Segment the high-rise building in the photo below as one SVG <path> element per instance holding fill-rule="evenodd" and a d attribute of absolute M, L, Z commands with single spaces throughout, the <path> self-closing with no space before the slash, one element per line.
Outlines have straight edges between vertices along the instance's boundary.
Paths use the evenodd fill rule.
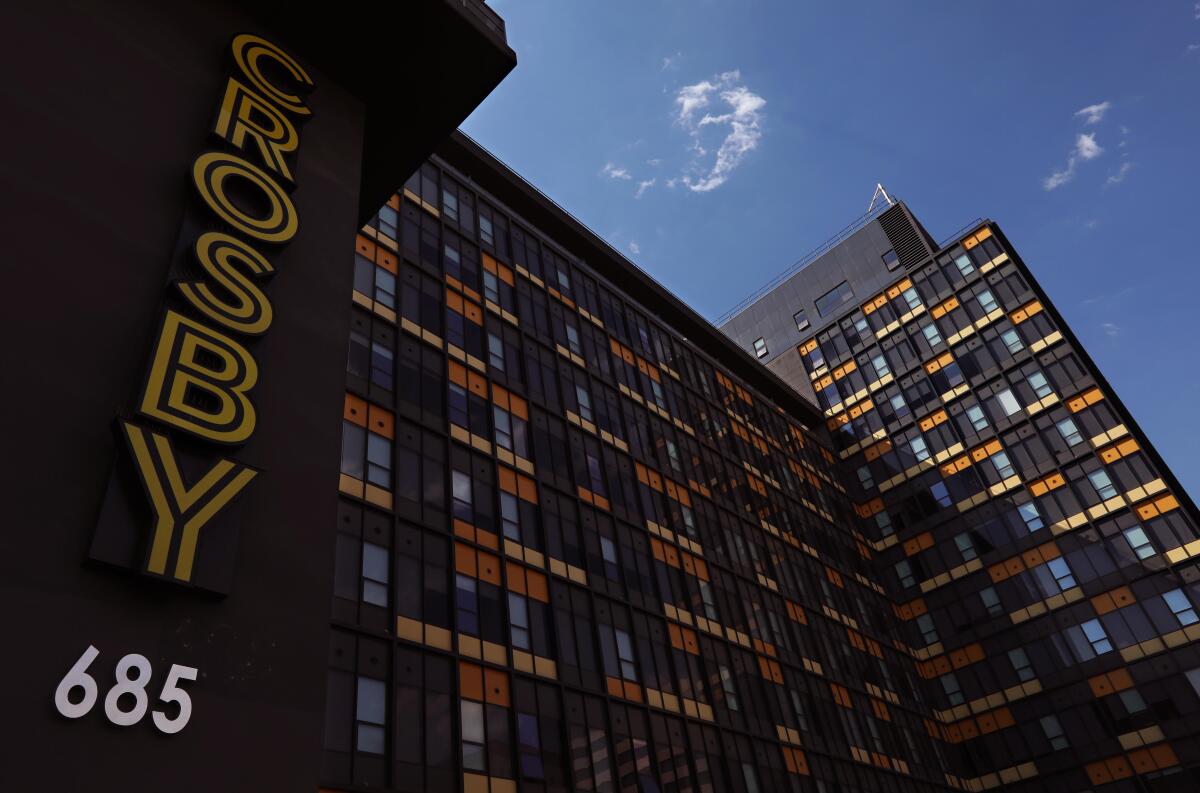
<path fill-rule="evenodd" d="M 900 205 L 848 231 L 782 290 L 749 307 L 721 332 L 455 127 L 516 63 L 501 19 L 478 0 L 421 0 L 313 17 L 281 2 L 24 4 L 7 15 L 3 89 L 15 155 L 1 168 L 12 269 L 3 358 L 10 467 L 0 479 L 7 521 L 0 573 L 7 605 L 0 691 L 6 722 L 2 779 L 12 789 L 512 793 L 971 791 L 1194 790 L 1200 755 L 1195 736 L 1200 685 L 1196 512 L 992 223 L 979 223 L 940 247 Z"/>
<path fill-rule="evenodd" d="M 911 649 L 930 709 L 929 734 L 945 751 L 947 777 L 974 789 L 1002 786 L 1007 790 L 1186 790 L 1197 785 L 1197 733 L 1200 728 L 1200 583 L 1198 513 L 1187 496 L 994 221 L 977 221 L 938 245 L 903 203 L 888 202 L 848 228 L 722 320 L 722 330 L 819 408 L 860 517 L 878 583 L 896 603 L 898 616 L 918 629 Z"/>

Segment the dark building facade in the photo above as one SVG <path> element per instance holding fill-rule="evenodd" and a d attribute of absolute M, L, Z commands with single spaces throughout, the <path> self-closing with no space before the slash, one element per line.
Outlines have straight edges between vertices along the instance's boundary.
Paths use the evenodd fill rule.
<path fill-rule="evenodd" d="M 848 233 L 802 276 L 826 275 L 761 315 L 788 335 L 762 342 L 720 332 L 455 127 L 515 64 L 501 19 L 477 0 L 415 0 L 359 14 L 303 15 L 284 3 L 51 3 L 5 9 L 6 135 L 14 153 L 0 169 L 13 271 L 3 355 L 12 474 L 0 478 L 8 520 L 0 566 L 5 608 L 3 783 L 28 790 L 628 792 L 691 791 L 1192 790 L 1197 760 L 1196 512 L 992 223 L 981 223 L 941 249 L 901 205 Z"/>
<path fill-rule="evenodd" d="M 939 247 L 901 202 L 869 216 L 725 321 L 721 328 L 819 407 L 860 517 L 877 579 L 918 634 L 911 648 L 929 707 L 928 733 L 947 755 L 946 771 L 969 789 L 1058 790 L 1188 790 L 1197 785 L 1197 731 L 1200 727 L 1200 567 L 1196 509 L 995 223 L 980 220 Z"/>

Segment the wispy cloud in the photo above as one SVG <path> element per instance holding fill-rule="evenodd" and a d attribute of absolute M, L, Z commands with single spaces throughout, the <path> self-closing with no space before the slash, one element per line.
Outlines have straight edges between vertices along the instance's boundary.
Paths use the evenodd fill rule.
<path fill-rule="evenodd" d="M 672 55 L 669 55 L 662 58 L 661 69 L 663 71 L 676 69 L 680 60 L 683 56 L 683 52 L 677 52 Z"/>
<path fill-rule="evenodd" d="M 1103 322 L 1100 326 L 1105 335 L 1111 338 L 1117 337 L 1121 332 L 1121 327 L 1111 322 Z"/>
<path fill-rule="evenodd" d="M 1092 160 L 1100 156 L 1103 152 L 1103 148 L 1096 142 L 1095 133 L 1085 134 L 1081 133 L 1077 135 L 1075 146 L 1069 155 L 1066 167 L 1043 179 L 1043 188 L 1047 191 L 1051 191 L 1067 183 L 1073 179 L 1081 162 Z"/>
<path fill-rule="evenodd" d="M 622 166 L 618 166 L 611 162 L 606 163 L 601 172 L 605 176 L 614 180 L 623 180 L 627 181 L 633 178 L 627 169 Z"/>
<path fill-rule="evenodd" d="M 646 161 L 646 164 L 652 167 L 657 167 L 662 164 L 662 160 L 659 158 L 651 158 Z"/>
<path fill-rule="evenodd" d="M 1200 43 L 1192 43 L 1187 45 L 1187 52 L 1194 52 L 1200 49 Z"/>
<path fill-rule="evenodd" d="M 1134 163 L 1126 161 L 1121 163 L 1118 169 L 1107 177 L 1105 184 L 1106 187 L 1118 184 L 1122 182 L 1133 168 Z"/>
<path fill-rule="evenodd" d="M 629 249 L 631 253 L 635 255 L 640 255 L 641 251 L 639 244 L 635 240 L 631 240 L 629 244 Z"/>
<path fill-rule="evenodd" d="M 636 199 L 640 199 L 647 190 L 654 186 L 656 182 L 655 178 L 638 181 L 638 186 L 634 196 Z"/>
<path fill-rule="evenodd" d="M 749 152 L 758 147 L 762 137 L 762 124 L 766 100 L 743 84 L 739 70 L 733 70 L 679 89 L 674 99 L 677 111 L 677 122 L 687 130 L 692 139 L 690 147 L 694 157 L 688 168 L 691 172 L 680 177 L 680 181 L 694 192 L 708 192 L 724 184 Z M 711 163 L 702 162 L 708 153 L 702 141 L 702 137 L 709 127 L 726 131 Z M 711 107 L 715 99 L 723 103 L 725 112 L 718 113 L 706 112 L 697 119 L 701 111 Z"/>
<path fill-rule="evenodd" d="M 1093 125 L 1099 123 L 1103 118 L 1112 105 L 1111 101 L 1105 100 L 1105 101 L 1087 106 L 1075 112 L 1076 117 L 1083 117 L 1085 125 Z"/>

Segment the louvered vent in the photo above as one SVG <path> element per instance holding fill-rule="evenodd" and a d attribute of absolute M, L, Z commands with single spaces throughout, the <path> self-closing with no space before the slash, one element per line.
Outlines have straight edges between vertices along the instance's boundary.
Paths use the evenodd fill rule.
<path fill-rule="evenodd" d="M 923 231 L 902 204 L 896 204 L 879 216 L 878 220 L 894 250 L 901 265 L 906 269 L 916 266 L 933 254 L 934 250 Z"/>

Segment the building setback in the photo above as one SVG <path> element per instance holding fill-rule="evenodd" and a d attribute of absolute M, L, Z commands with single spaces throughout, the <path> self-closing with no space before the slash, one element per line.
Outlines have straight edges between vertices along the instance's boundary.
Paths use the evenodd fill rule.
<path fill-rule="evenodd" d="M 969 789 L 1042 790 L 1192 790 L 1200 779 L 1197 731 L 1200 727 L 1200 566 L 1197 510 L 994 222 L 978 221 L 938 246 L 902 202 L 869 215 L 723 321 L 722 329 L 819 408 L 859 517 L 876 579 L 895 603 L 897 616 L 918 630 L 907 652 L 917 664 L 930 739 L 944 751 L 946 780 Z"/>

